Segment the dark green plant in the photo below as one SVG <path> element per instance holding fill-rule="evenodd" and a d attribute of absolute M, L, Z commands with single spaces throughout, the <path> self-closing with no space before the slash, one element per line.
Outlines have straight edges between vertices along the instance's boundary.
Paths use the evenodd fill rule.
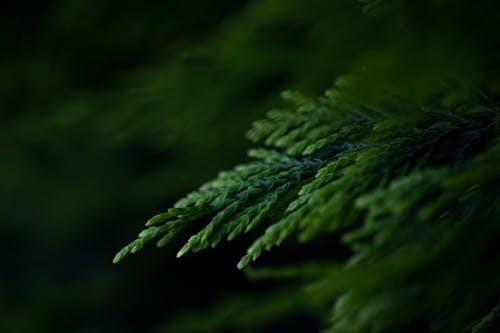
<path fill-rule="evenodd" d="M 335 303 L 334 320 L 330 328 L 331 332 L 376 332 L 395 327 L 405 327 L 420 318 L 428 318 L 429 324 L 443 326 L 444 331 L 458 332 L 472 326 L 497 299 L 500 291 L 498 280 L 498 259 L 494 253 L 500 230 L 498 223 L 500 201 L 498 197 L 500 142 L 498 134 L 498 105 L 484 96 L 477 96 L 468 103 L 449 109 L 434 105 L 403 116 L 386 113 L 378 107 L 345 101 L 340 90 L 332 89 L 319 99 L 309 99 L 297 93 L 284 92 L 283 97 L 291 103 L 292 108 L 269 111 L 268 118 L 255 123 L 247 135 L 253 142 L 262 142 L 269 148 L 249 150 L 249 156 L 256 159 L 225 172 L 176 203 L 173 208 L 152 218 L 137 239 L 121 250 L 113 261 L 118 262 L 128 254 L 136 252 L 154 238 L 161 247 L 191 224 L 200 225 L 201 230 L 189 239 L 177 256 L 215 246 L 223 239 L 231 240 L 261 223 L 267 224 L 266 230 L 249 248 L 238 264 L 240 270 L 266 252 L 295 234 L 302 243 L 312 241 L 319 236 L 336 233 L 330 241 L 341 243 L 353 251 L 350 257 L 334 266 L 326 265 L 311 278 L 310 297 L 321 298 L 325 305 Z M 299 275 L 308 272 L 297 269 Z"/>
<path fill-rule="evenodd" d="M 250 331 L 282 315 L 308 309 L 322 318 L 332 308 L 331 321 L 323 325 L 326 332 L 346 333 L 387 332 L 493 332 L 499 329 L 498 304 L 500 297 L 500 260 L 496 247 L 500 239 L 500 141 L 497 66 L 493 63 L 494 39 L 489 26 L 479 24 L 480 16 L 470 17 L 479 26 L 463 28 L 457 24 L 468 7 L 467 2 L 425 1 L 423 5 L 404 2 L 364 1 L 367 13 L 382 14 L 381 30 L 391 37 L 388 42 L 370 50 L 353 65 L 353 75 L 339 78 L 334 87 L 316 99 L 289 91 L 282 94 L 289 106 L 268 112 L 267 118 L 255 122 L 247 137 L 254 143 L 264 147 L 249 150 L 251 161 L 224 172 L 177 202 L 173 207 L 149 220 L 138 238 L 117 253 L 114 262 L 140 250 L 147 242 L 156 241 L 159 247 L 196 229 L 179 251 L 178 256 L 216 246 L 225 239 L 230 241 L 244 233 L 253 232 L 256 238 L 237 265 L 251 278 L 281 279 L 295 286 L 261 300 L 270 315 L 257 311 L 254 300 L 240 300 L 242 314 L 231 312 L 231 301 L 209 315 L 215 322 L 207 328 L 185 326 L 189 319 L 168 325 L 164 330 L 213 331 L 225 328 Z M 331 259 L 267 268 L 248 267 L 262 254 L 295 237 L 301 243 L 324 241 L 348 254 L 340 259 L 332 254 Z M 405 42 L 403 34 L 390 34 L 390 14 L 396 23 L 399 16 L 412 14 L 398 9 L 406 7 L 417 10 L 434 10 L 436 15 L 449 12 L 453 26 L 443 33 L 437 30 L 443 23 L 427 18 L 415 26 L 414 40 Z M 455 28 L 459 31 L 472 31 L 463 46 L 447 34 Z M 436 36 L 427 36 L 436 30 Z"/>

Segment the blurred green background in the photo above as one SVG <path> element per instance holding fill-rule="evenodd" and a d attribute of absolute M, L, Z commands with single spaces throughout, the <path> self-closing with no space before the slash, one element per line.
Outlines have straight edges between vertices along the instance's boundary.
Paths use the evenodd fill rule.
<path fill-rule="evenodd" d="M 250 241 L 245 239 L 178 260 L 174 259 L 181 240 L 163 249 L 150 248 L 118 265 L 110 264 L 115 252 L 133 238 L 147 218 L 167 208 L 178 198 L 227 167 L 246 160 L 244 132 L 269 109 L 281 104 L 278 94 L 285 89 L 297 89 L 309 95 L 320 95 L 340 75 L 364 68 L 370 58 L 381 67 L 371 67 L 373 76 L 398 78 L 400 68 L 412 68 L 417 83 L 422 68 L 439 69 L 442 64 L 468 72 L 468 62 L 485 66 L 496 57 L 475 46 L 499 42 L 489 20 L 482 20 L 471 35 L 455 31 L 464 17 L 480 17 L 491 8 L 460 6 L 438 20 L 417 3 L 407 1 L 405 11 L 390 18 L 376 19 L 362 12 L 362 5 L 356 1 L 292 0 L 129 1 L 57 0 L 49 1 L 19 1 L 5 7 L 1 12 L 0 109 L 1 114 L 0 147 L 0 238 L 0 332 L 161 332 L 166 322 L 187 308 L 207 309 L 211 304 L 239 296 L 265 294 L 275 285 L 249 282 L 234 266 Z M 269 322 L 261 321 L 262 331 L 312 332 L 319 325 L 313 315 L 302 313 Z M 242 310 L 256 306 L 242 298 Z M 444 54 L 458 55 L 451 62 Z M 282 256 L 301 256 L 302 251 Z M 427 1 L 441 4 L 447 1 Z"/>
<path fill-rule="evenodd" d="M 248 240 L 181 260 L 175 260 L 176 244 L 161 250 L 152 248 L 120 265 L 111 265 L 113 254 L 135 235 L 146 219 L 168 207 L 178 198 L 221 170 L 246 159 L 244 134 L 252 122 L 278 103 L 280 91 L 286 88 L 297 88 L 312 94 L 322 93 L 342 70 L 345 59 L 354 55 L 364 42 L 351 37 L 359 32 L 336 28 L 354 19 L 365 19 L 356 2 L 343 0 L 333 4 L 322 1 L 134 1 L 57 0 L 16 2 L 1 12 L 2 53 L 0 67 L 1 156 L 0 175 L 1 211 L 0 332 L 148 332 L 186 307 L 204 308 L 230 295 L 268 288 L 249 283 L 235 265 Z M 310 319 L 300 317 L 286 327 L 311 327 Z"/>

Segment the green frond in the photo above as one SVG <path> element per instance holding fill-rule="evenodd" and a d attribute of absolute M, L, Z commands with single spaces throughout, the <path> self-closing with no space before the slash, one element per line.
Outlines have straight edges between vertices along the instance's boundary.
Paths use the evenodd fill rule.
<path fill-rule="evenodd" d="M 470 97 L 469 102 L 445 109 L 438 100 L 405 115 L 383 112 L 381 105 L 347 102 L 351 82 L 347 82 L 314 100 L 288 91 L 284 96 L 290 108 L 270 111 L 265 119 L 256 121 L 247 135 L 253 142 L 265 146 L 248 151 L 251 161 L 224 172 L 175 204 L 173 208 L 150 219 L 139 236 L 116 255 L 115 262 L 139 250 L 150 241 L 159 238 L 158 245 L 163 246 L 193 222 L 203 223 L 201 229 L 189 238 L 176 256 L 217 246 L 223 239 L 232 240 L 262 224 L 265 230 L 249 247 L 237 265 L 252 279 L 264 277 L 307 281 L 307 293 L 318 307 L 333 308 L 331 326 L 324 332 L 341 333 L 383 332 L 389 329 L 402 328 L 424 316 L 445 332 L 457 332 L 457 328 L 472 327 L 473 322 L 500 291 L 495 283 L 495 264 L 477 276 L 460 268 L 463 262 L 473 265 L 474 258 L 485 256 L 500 233 L 496 219 L 500 214 L 498 193 L 500 144 L 498 123 L 500 116 L 497 104 L 481 97 Z M 308 242 L 328 235 L 352 253 L 344 261 L 318 264 L 311 263 L 265 271 L 246 267 L 265 253 L 294 236 L 300 242 Z M 465 282 L 469 288 L 461 293 L 465 299 L 455 303 L 450 301 Z M 467 240 L 475 244 L 466 251 L 457 251 Z M 484 297 L 486 290 L 495 289 L 491 297 Z M 479 220 L 481 233 L 473 234 Z M 480 244 L 485 232 L 489 238 Z M 440 319 L 447 310 L 447 320 Z M 453 256 L 461 252 L 460 260 Z M 397 321 L 391 318 L 398 312 Z M 420 301 L 422 297 L 433 301 Z"/>
<path fill-rule="evenodd" d="M 152 218 L 137 239 L 119 252 L 114 261 L 119 261 L 129 253 L 135 253 L 155 237 L 164 236 L 158 245 L 163 245 L 184 227 L 197 220 L 209 218 L 208 224 L 198 233 L 192 236 L 177 255 L 181 256 L 190 250 L 197 251 L 216 245 L 224 238 L 233 239 L 242 232 L 248 232 L 268 214 L 284 195 L 295 187 L 300 186 L 296 196 L 285 208 L 280 219 L 269 226 L 265 232 L 249 249 L 238 265 L 240 269 L 260 256 L 262 252 L 280 244 L 291 235 L 297 233 L 303 241 L 311 240 L 316 234 L 355 227 L 367 207 L 379 202 L 385 203 L 369 210 L 365 220 L 365 227 L 345 234 L 344 239 L 353 240 L 369 233 L 374 224 L 383 229 L 382 225 L 374 222 L 377 216 L 392 213 L 399 218 L 410 206 L 419 201 L 431 185 L 430 180 L 443 178 L 453 165 L 458 165 L 491 134 L 498 113 L 479 103 L 454 110 L 446 110 L 433 106 L 423 111 L 410 121 L 400 121 L 399 126 L 387 125 L 388 120 L 364 106 L 348 106 L 356 109 L 357 113 L 347 113 L 329 97 L 309 99 L 299 94 L 288 92 L 283 95 L 294 105 L 295 110 L 274 110 L 268 113 L 268 118 L 255 123 L 248 135 L 254 142 L 263 142 L 274 149 L 251 149 L 248 156 L 257 160 L 225 172 L 176 203 L 173 208 Z M 427 166 L 437 166 L 446 165 L 444 169 L 418 170 Z M 413 190 L 422 183 L 419 192 Z"/>

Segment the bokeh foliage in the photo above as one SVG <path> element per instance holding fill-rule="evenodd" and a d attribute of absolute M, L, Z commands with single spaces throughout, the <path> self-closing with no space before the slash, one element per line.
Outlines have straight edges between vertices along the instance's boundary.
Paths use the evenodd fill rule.
<path fill-rule="evenodd" d="M 283 319 L 275 329 L 286 327 L 288 331 L 307 331 L 313 326 L 326 327 L 316 321 L 318 310 L 289 309 L 300 302 L 295 295 L 290 302 L 281 300 L 278 289 L 275 297 L 264 297 L 274 284 L 253 285 L 233 268 L 239 254 L 252 241 L 252 237 L 176 262 L 169 253 L 182 244 L 174 242 L 170 251 L 150 251 L 121 266 L 110 267 L 109 261 L 117 247 L 135 234 L 137 222 L 170 206 L 175 200 L 224 169 L 246 159 L 245 131 L 270 108 L 279 105 L 279 92 L 290 88 L 314 96 L 321 95 L 340 75 L 349 74 L 349 92 L 342 98 L 375 106 L 398 119 L 409 117 L 423 106 L 435 104 L 447 110 L 469 102 L 472 95 L 498 96 L 498 75 L 499 15 L 494 1 L 323 1 L 319 0 L 239 1 L 75 1 L 37 2 L 6 10 L 1 24 L 4 50 L 1 62 L 0 107 L 2 116 L 0 180 L 3 266 L 0 276 L 0 330 L 28 332 L 145 332 L 165 320 L 175 326 L 177 308 L 197 307 L 202 309 L 213 303 L 224 303 L 219 295 L 228 295 L 244 308 L 254 308 L 263 294 L 262 305 L 270 302 Z M 324 243 L 300 251 L 288 247 L 273 260 L 279 262 L 291 257 L 339 257 L 324 252 Z M 273 323 L 274 319 L 239 319 L 232 315 L 236 324 L 224 329 L 237 331 L 250 322 Z M 367 199 L 366 204 L 391 196 L 398 205 L 399 196 L 388 189 Z M 412 183 L 397 188 L 419 186 L 418 174 Z M 373 287 L 360 285 L 361 296 Z M 216 309 L 206 318 L 218 318 Z M 214 330 L 223 330 L 219 323 L 212 324 Z M 303 319 L 294 323 L 290 316 Z"/>

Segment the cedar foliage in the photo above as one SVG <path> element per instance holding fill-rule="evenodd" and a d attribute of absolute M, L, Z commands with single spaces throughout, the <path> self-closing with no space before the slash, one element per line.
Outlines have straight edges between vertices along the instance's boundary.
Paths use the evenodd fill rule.
<path fill-rule="evenodd" d="M 165 331 L 204 331 L 199 327 L 189 328 L 190 317 L 197 316 L 201 322 L 215 321 L 206 331 L 228 329 L 253 331 L 283 314 L 306 308 L 321 317 L 331 309 L 330 321 L 323 323 L 325 332 L 339 333 L 372 332 L 406 332 L 416 327 L 419 332 L 492 332 L 498 330 L 498 303 L 500 296 L 498 244 L 500 237 L 500 157 L 498 82 L 498 67 L 492 55 L 499 40 L 491 28 L 498 26 L 493 10 L 487 18 L 480 15 L 492 10 L 486 1 L 471 5 L 466 2 L 427 1 L 417 4 L 407 1 L 362 1 L 364 11 L 380 20 L 381 30 L 390 36 L 391 23 L 425 11 L 436 13 L 418 23 L 410 41 L 397 34 L 379 48 L 366 50 L 366 56 L 353 65 L 350 75 L 338 78 L 334 86 L 318 98 L 309 98 L 298 92 L 287 91 L 282 94 L 287 106 L 267 112 L 267 117 L 254 123 L 246 135 L 257 147 L 248 151 L 250 161 L 223 172 L 177 202 L 172 208 L 151 218 L 136 239 L 116 253 L 115 263 L 153 241 L 161 247 L 188 230 L 196 229 L 178 253 L 178 258 L 190 251 L 196 252 L 251 232 L 256 238 L 237 264 L 251 279 L 276 279 L 295 282 L 294 286 L 257 301 L 251 297 L 233 314 L 224 316 L 234 303 L 223 304 L 207 316 L 191 314 L 182 322 L 167 324 Z M 350 255 L 343 260 L 298 263 L 288 266 L 257 268 L 248 266 L 266 252 L 292 239 L 305 243 L 325 239 L 349 250 Z M 453 34 L 435 30 L 451 21 Z M 475 25 L 459 26 L 464 15 Z M 465 31 L 464 44 L 457 44 L 456 36 Z"/>

